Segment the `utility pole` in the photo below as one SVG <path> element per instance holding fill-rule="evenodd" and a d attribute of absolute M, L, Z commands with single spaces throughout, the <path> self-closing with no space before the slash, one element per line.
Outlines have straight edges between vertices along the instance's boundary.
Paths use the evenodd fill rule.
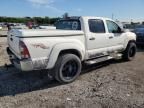
<path fill-rule="evenodd" d="M 114 14 L 112 12 L 112 18 L 114 21 Z"/>
<path fill-rule="evenodd" d="M 133 21 L 133 19 L 131 19 L 131 24 Z"/>

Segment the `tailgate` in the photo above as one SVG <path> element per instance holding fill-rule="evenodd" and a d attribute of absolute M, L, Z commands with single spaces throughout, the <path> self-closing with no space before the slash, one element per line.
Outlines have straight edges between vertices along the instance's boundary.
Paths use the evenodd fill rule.
<path fill-rule="evenodd" d="M 8 38 L 7 36 L 8 40 L 8 45 L 10 50 L 19 58 L 21 58 L 20 54 L 19 45 L 19 37 L 17 37 L 17 35 L 16 30 L 12 30 L 8 32 Z"/>

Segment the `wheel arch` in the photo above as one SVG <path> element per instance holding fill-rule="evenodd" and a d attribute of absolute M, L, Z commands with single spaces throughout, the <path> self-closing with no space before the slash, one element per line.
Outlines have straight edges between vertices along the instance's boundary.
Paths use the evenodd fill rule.
<path fill-rule="evenodd" d="M 135 43 L 136 43 L 136 40 L 130 40 L 128 43 L 128 44 L 132 42 Z"/>
<path fill-rule="evenodd" d="M 85 53 L 85 49 L 84 45 L 79 44 L 75 43 L 60 43 L 62 44 L 58 44 L 54 46 L 49 57 L 49 61 L 47 67 L 47 69 L 51 69 L 55 66 L 56 60 L 57 62 L 58 57 L 64 54 L 74 54 L 79 57 L 82 62 L 84 59 Z"/>
<path fill-rule="evenodd" d="M 135 43 L 136 45 L 136 40 L 129 40 L 126 46 L 127 49 L 127 46 L 131 43 Z"/>
<path fill-rule="evenodd" d="M 73 54 L 79 57 L 80 59 L 81 60 L 82 60 L 82 56 L 80 52 L 78 50 L 74 49 L 64 49 L 66 50 L 61 50 L 59 54 L 59 56 L 66 54 Z"/>
<path fill-rule="evenodd" d="M 134 40 L 130 40 L 127 45 L 126 48 L 123 53 L 122 59 L 126 61 L 130 61 L 133 60 L 136 54 L 136 49 L 137 51 L 136 45 L 136 41 Z M 130 48 L 134 47 L 133 48 L 135 49 L 132 49 L 132 52 L 133 53 L 129 53 L 130 50 L 131 52 Z M 131 46 L 132 45 L 134 46 Z"/>

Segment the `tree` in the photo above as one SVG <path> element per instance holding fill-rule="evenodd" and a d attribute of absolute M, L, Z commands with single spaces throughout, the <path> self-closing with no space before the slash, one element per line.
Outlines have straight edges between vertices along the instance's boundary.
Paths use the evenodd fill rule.
<path fill-rule="evenodd" d="M 32 17 L 34 18 L 28 17 L 20 17 L 22 18 L 18 17 L 0 17 L 0 22 L 11 23 L 25 23 L 26 24 L 28 22 L 33 22 L 35 24 L 40 24 L 38 25 L 43 24 L 53 24 L 60 18 L 56 18 L 42 17 Z"/>

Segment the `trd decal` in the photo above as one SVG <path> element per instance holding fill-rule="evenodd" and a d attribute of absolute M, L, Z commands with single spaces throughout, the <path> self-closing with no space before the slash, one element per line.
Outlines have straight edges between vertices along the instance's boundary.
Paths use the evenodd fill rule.
<path fill-rule="evenodd" d="M 49 49 L 49 47 L 44 45 L 45 44 L 39 43 L 35 43 L 37 44 L 30 44 L 36 48 Z"/>

